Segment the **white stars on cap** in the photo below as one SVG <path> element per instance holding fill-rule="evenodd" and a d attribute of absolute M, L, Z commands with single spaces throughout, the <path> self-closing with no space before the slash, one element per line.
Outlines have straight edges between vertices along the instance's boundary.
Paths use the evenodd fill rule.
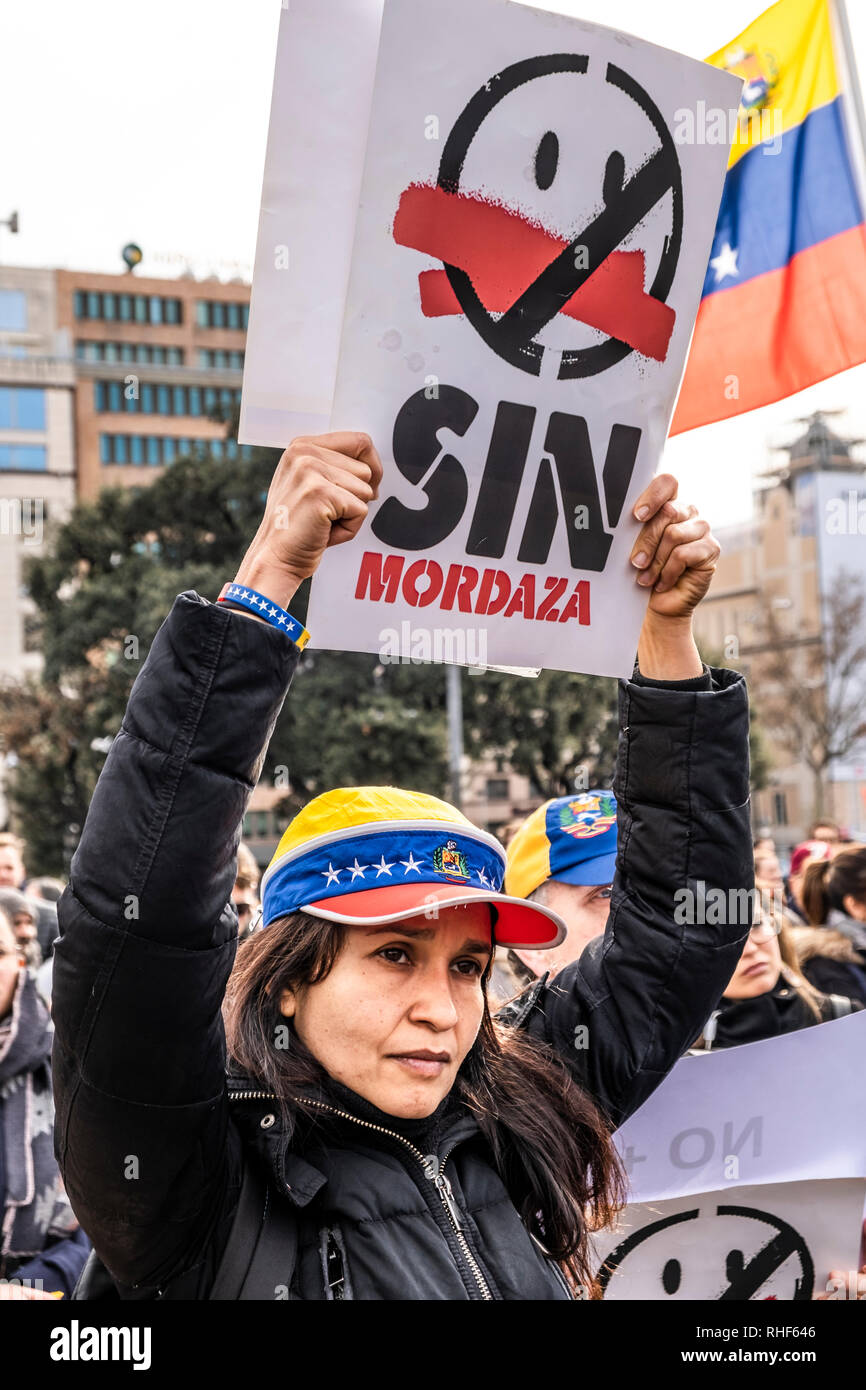
<path fill-rule="evenodd" d="M 409 860 L 399 862 L 404 865 L 404 876 L 408 875 L 410 871 L 416 871 L 420 875 L 420 870 L 423 860 L 414 860 L 413 853 L 410 849 Z"/>
<path fill-rule="evenodd" d="M 397 861 L 386 862 L 383 854 L 378 864 L 375 864 L 370 867 L 375 867 L 377 871 L 376 876 L 377 880 L 383 873 L 390 877 L 391 871 Z"/>
<path fill-rule="evenodd" d="M 339 874 L 341 871 L 334 870 L 332 863 L 329 861 L 328 871 L 322 871 L 322 876 L 325 876 L 327 880 L 326 887 L 328 887 L 333 882 L 339 883 Z"/>
<path fill-rule="evenodd" d="M 365 876 L 364 871 L 371 866 L 369 865 L 360 865 L 356 856 L 354 860 L 354 865 L 347 866 L 352 875 L 352 883 L 359 876 L 363 879 Z"/>

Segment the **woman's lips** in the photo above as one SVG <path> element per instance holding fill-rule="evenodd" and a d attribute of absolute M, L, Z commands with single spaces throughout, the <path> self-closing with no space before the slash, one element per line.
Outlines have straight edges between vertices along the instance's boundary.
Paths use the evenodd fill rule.
<path fill-rule="evenodd" d="M 769 965 L 769 961 L 758 961 L 750 967 L 744 972 L 746 976 L 751 976 L 765 971 Z"/>
<path fill-rule="evenodd" d="M 396 1054 L 390 1058 L 406 1068 L 414 1075 L 431 1078 L 438 1077 L 447 1065 L 449 1060 L 446 1056 L 407 1054 Z"/>

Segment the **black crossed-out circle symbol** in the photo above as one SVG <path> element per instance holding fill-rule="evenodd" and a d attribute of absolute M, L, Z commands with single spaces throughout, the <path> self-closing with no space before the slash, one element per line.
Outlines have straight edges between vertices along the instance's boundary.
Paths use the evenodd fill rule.
<path fill-rule="evenodd" d="M 484 341 L 504 360 L 528 373 L 539 375 L 546 348 L 534 340 L 590 275 L 670 190 L 673 204 L 672 230 L 665 241 L 649 294 L 664 302 L 672 285 L 681 248 L 683 219 L 682 173 L 674 141 L 658 109 L 646 91 L 624 70 L 608 62 L 604 79 L 640 107 L 662 145 L 627 182 L 623 182 L 624 161 L 615 149 L 608 158 L 604 181 L 604 207 L 498 319 L 493 318 L 480 300 L 467 273 L 446 263 L 446 275 L 465 315 Z M 467 152 L 483 121 L 508 93 L 536 78 L 564 72 L 588 73 L 589 55 L 553 54 L 522 60 L 500 71 L 475 93 L 457 119 L 445 143 L 438 174 L 438 187 L 457 194 Z M 562 351 L 557 377 L 567 379 L 596 375 L 621 361 L 634 350 L 625 342 L 608 337 L 602 344 Z M 577 247 L 586 247 L 586 257 L 576 255 Z"/>
<path fill-rule="evenodd" d="M 811 1301 L 814 1285 L 814 1264 L 804 1238 L 788 1223 L 760 1209 L 730 1205 L 718 1205 L 716 1215 L 739 1217 L 770 1226 L 776 1233 L 747 1263 L 740 1250 L 731 1250 L 726 1263 L 727 1286 L 719 1296 L 719 1301 L 747 1301 L 753 1298 L 770 1277 L 792 1256 L 799 1260 L 800 1273 L 795 1282 L 793 1301 Z M 635 1231 L 605 1257 L 596 1277 L 603 1297 L 613 1275 L 632 1252 L 661 1231 L 700 1217 L 700 1208 L 660 1219 Z M 667 1268 L 663 1277 L 665 1292 L 673 1292 L 666 1282 Z"/>

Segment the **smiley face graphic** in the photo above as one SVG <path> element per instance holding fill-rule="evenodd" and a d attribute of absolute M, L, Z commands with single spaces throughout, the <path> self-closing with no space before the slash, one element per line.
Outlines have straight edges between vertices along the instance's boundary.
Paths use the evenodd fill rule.
<path fill-rule="evenodd" d="M 805 1241 L 792 1225 L 756 1207 L 710 1204 L 663 1218 L 637 1229 L 605 1257 L 596 1276 L 604 1298 L 615 1299 L 653 1298 L 658 1299 L 738 1301 L 763 1300 L 810 1301 L 814 1286 L 814 1264 Z"/>
<path fill-rule="evenodd" d="M 504 361 L 535 376 L 552 371 L 545 355 L 557 357 L 556 374 L 562 380 L 596 375 L 636 352 L 660 361 L 665 358 L 676 315 L 667 302 L 681 250 L 683 219 L 682 174 L 674 140 L 652 98 L 627 71 L 611 63 L 593 66 L 587 54 L 547 54 L 517 62 L 491 77 L 469 100 L 447 135 L 434 187 L 414 184 L 403 193 L 393 227 L 396 242 L 440 259 L 442 270 L 423 272 L 419 278 L 423 314 L 462 313 L 484 342 Z M 616 141 L 606 133 L 615 123 Z M 616 121 L 605 119 L 615 109 Z"/>

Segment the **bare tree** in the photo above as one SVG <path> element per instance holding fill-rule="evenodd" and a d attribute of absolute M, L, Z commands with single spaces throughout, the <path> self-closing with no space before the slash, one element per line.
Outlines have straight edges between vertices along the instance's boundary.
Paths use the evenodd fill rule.
<path fill-rule="evenodd" d="M 786 631 L 770 602 L 763 610 L 764 649 L 756 664 L 756 701 L 763 723 L 778 744 L 811 770 L 814 788 L 813 817 L 823 816 L 827 773 L 831 764 L 848 756 L 866 736 L 866 585 L 858 573 L 841 570 L 821 603 L 822 631 L 812 637 Z"/>

